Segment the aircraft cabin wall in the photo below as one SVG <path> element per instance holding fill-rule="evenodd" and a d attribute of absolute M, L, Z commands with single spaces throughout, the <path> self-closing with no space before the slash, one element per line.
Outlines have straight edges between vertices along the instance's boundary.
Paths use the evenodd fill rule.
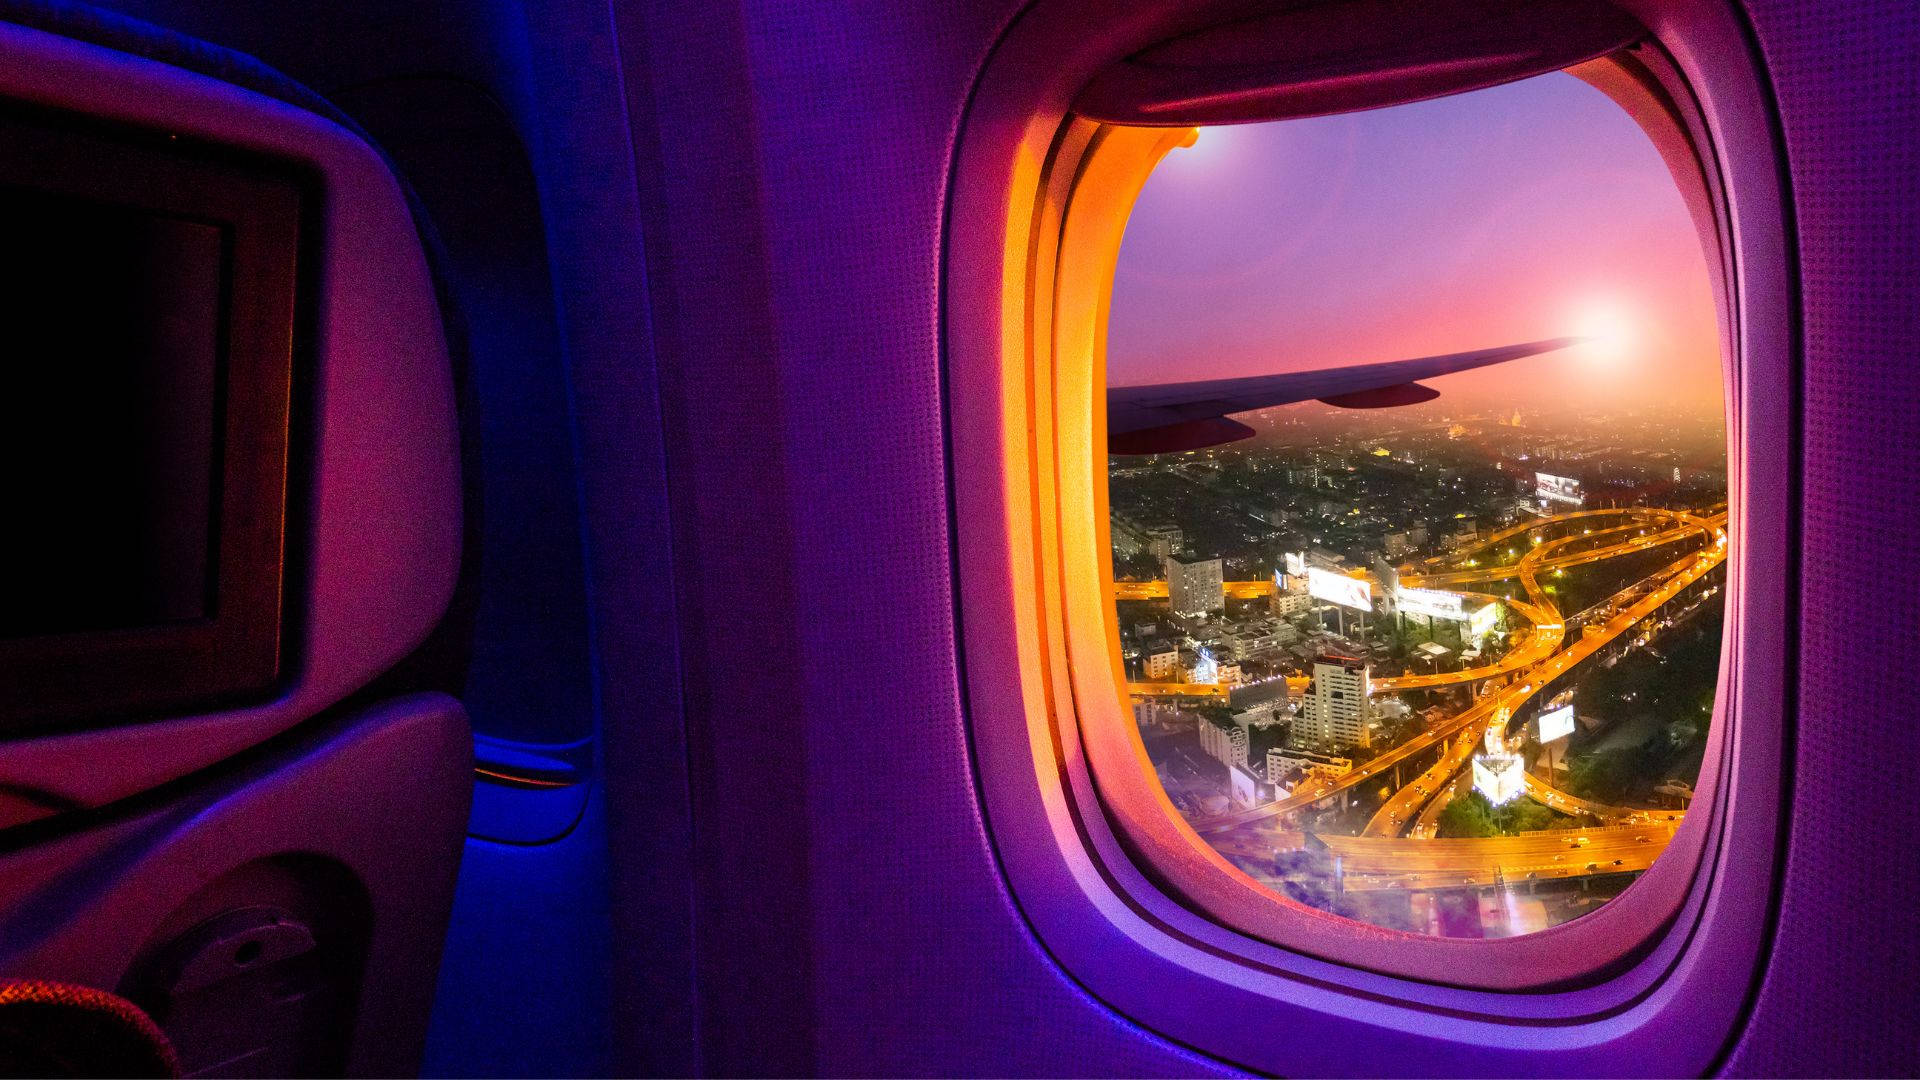
<path fill-rule="evenodd" d="M 1242 1065 L 1151 1030 L 1095 996 L 1049 952 L 1008 886 L 979 793 L 959 617 L 953 485 L 975 463 L 954 458 L 946 381 L 946 266 L 957 142 L 991 55 L 1035 0 L 846 3 L 833 0 L 341 4 L 120 0 L 109 6 L 162 28 L 257 56 L 334 99 L 385 147 L 445 235 L 447 288 L 464 325 L 463 432 L 471 521 L 452 625 L 409 676 L 459 691 L 482 735 L 575 769 L 567 802 L 479 800 L 450 935 L 428 1068 L 443 1073 L 1228 1075 Z M 1775 613 L 1791 627 L 1788 796 L 1761 975 L 1724 986 L 1751 1003 L 1714 1068 L 1729 1075 L 1893 1075 L 1920 1071 L 1911 1027 L 1920 969 L 1908 905 L 1920 886 L 1901 795 L 1914 748 L 1906 688 L 1920 554 L 1920 390 L 1912 377 L 1920 226 L 1913 73 L 1920 64 L 1920 9 L 1905 0 L 1744 0 L 1743 9 L 1778 115 L 1798 304 L 1796 609 Z M 1381 1061 L 1356 1044 L 1348 1069 L 1359 1074 L 1471 1071 L 1473 1058 Z M 462 183 L 480 175 L 498 213 L 460 214 Z M 435 117 L 460 115 L 471 149 L 435 141 Z"/>
<path fill-rule="evenodd" d="M 643 170 L 667 407 L 704 917 L 697 924 L 706 1065 L 719 1071 L 1161 1072 L 1199 1070 L 1201 1062 L 1090 999 L 1036 947 L 997 875 L 967 755 L 964 658 L 955 648 L 949 479 L 972 463 L 947 458 L 941 407 L 943 231 L 970 225 L 943 219 L 954 140 L 984 60 L 1020 6 L 753 4 L 621 7 L 621 39 L 640 128 L 652 117 L 659 155 Z M 1802 673 L 1780 919 L 1746 1033 L 1721 1063 L 1730 1073 L 1910 1072 L 1914 1049 L 1900 1039 L 1808 1037 L 1814 1032 L 1911 1030 L 1912 942 L 1859 950 L 1835 944 L 1883 938 L 1913 887 L 1914 861 L 1873 856 L 1900 848 L 1895 780 L 1857 746 L 1902 743 L 1897 710 L 1841 707 L 1850 694 L 1894 695 L 1901 683 L 1897 621 L 1853 619 L 1887 584 L 1860 565 L 1910 565 L 1916 531 L 1876 531 L 1871 543 L 1847 522 L 1908 519 L 1920 472 L 1910 418 L 1913 276 L 1901 268 L 1914 239 L 1916 179 L 1898 163 L 1913 150 L 1914 95 L 1881 91 L 1914 63 L 1920 17 L 1899 2 L 1814 5 L 1765 0 L 1744 5 L 1780 111 L 1804 307 L 1807 543 L 1799 562 Z M 1420 1062 L 1384 1063 L 1355 1052 L 1353 1070 L 1422 1069 Z M 1890 610 L 1913 609 L 1909 583 Z"/>

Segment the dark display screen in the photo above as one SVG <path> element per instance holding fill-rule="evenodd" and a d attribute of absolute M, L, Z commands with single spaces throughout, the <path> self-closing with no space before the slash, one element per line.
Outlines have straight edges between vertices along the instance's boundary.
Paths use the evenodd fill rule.
<path fill-rule="evenodd" d="M 0 515 L 0 636 L 16 636 L 153 626 L 207 618 L 213 613 L 221 362 L 227 236 L 221 226 L 80 199 L 0 186 L 0 236 L 5 236 L 5 258 L 0 260 L 0 457 L 6 512 Z"/>

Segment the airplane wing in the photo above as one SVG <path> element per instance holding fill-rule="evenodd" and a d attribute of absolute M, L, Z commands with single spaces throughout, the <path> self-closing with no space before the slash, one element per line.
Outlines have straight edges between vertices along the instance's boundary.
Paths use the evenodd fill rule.
<path fill-rule="evenodd" d="M 1227 417 L 1232 414 L 1315 399 L 1345 408 L 1376 408 L 1419 403 L 1438 397 L 1438 391 L 1419 384 L 1418 380 L 1500 363 L 1582 343 L 1586 338 L 1565 337 L 1455 354 L 1242 378 L 1109 388 L 1107 415 L 1110 454 L 1145 454 L 1183 451 L 1221 444 L 1254 435 L 1253 429 Z"/>

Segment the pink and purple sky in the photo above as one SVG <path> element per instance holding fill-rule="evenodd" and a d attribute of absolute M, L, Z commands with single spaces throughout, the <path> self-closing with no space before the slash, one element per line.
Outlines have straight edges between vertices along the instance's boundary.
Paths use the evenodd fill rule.
<path fill-rule="evenodd" d="M 1435 408 L 1495 405 L 1544 410 L 1670 406 L 1716 418 L 1721 408 L 1721 378 L 1713 302 L 1701 247 L 1678 191 L 1649 139 L 1615 103 L 1570 75 L 1555 74 L 1451 98 L 1348 115 L 1203 130 L 1195 147 L 1173 151 L 1149 180 L 1130 218 L 1119 261 L 1109 335 L 1109 382 L 1114 385 L 1175 382 L 1446 353 L 1571 334 L 1605 332 L 1610 342 L 1442 378 Z"/>

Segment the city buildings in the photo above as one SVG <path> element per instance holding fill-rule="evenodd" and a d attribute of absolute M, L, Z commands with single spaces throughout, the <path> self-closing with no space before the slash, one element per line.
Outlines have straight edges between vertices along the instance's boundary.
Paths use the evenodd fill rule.
<path fill-rule="evenodd" d="M 1147 681 L 1167 681 L 1175 678 L 1179 667 L 1179 648 L 1174 642 L 1163 640 L 1154 640 L 1146 643 L 1143 649 L 1143 672 Z"/>
<path fill-rule="evenodd" d="M 1369 719 L 1370 668 L 1363 660 L 1350 657 L 1330 655 L 1317 658 L 1312 667 L 1312 680 L 1299 714 L 1300 736 L 1310 744 L 1328 748 L 1348 746 L 1365 747 L 1370 745 Z"/>
<path fill-rule="evenodd" d="M 1140 530 L 1145 542 L 1145 548 L 1155 559 L 1163 561 L 1173 557 L 1182 550 L 1184 539 L 1183 529 L 1172 525 L 1151 525 Z"/>
<path fill-rule="evenodd" d="M 1244 766 L 1248 763 L 1249 737 L 1247 728 L 1228 717 L 1213 715 L 1202 716 L 1198 726 L 1199 741 L 1204 752 L 1228 767 Z"/>
<path fill-rule="evenodd" d="M 1130 665 L 1154 682 L 1209 684 L 1139 689 L 1164 704 L 1140 717 L 1146 749 L 1177 808 L 1234 858 L 1267 833 L 1225 830 L 1221 815 L 1236 814 L 1316 836 L 1397 838 L 1408 844 L 1568 827 L 1568 801 L 1530 789 L 1520 745 L 1480 745 L 1490 716 L 1475 712 L 1492 694 L 1521 701 L 1538 685 L 1533 667 L 1515 673 L 1510 660 L 1536 647 L 1542 620 L 1561 613 L 1556 656 L 1567 656 L 1618 629 L 1607 625 L 1699 544 L 1698 538 L 1654 542 L 1643 554 L 1629 546 L 1634 537 L 1659 534 L 1648 517 L 1669 510 L 1713 518 L 1725 503 L 1708 476 L 1695 494 L 1678 497 L 1672 461 L 1697 459 L 1678 444 L 1633 458 L 1610 448 L 1636 442 L 1601 424 L 1549 441 L 1540 426 L 1502 427 L 1472 416 L 1454 423 L 1361 419 L 1367 438 L 1324 435 L 1325 444 L 1169 455 L 1111 471 L 1116 577 L 1121 645 Z M 1597 795 L 1575 761 L 1608 752 L 1593 742 L 1542 763 L 1538 776 L 1573 800 L 1676 809 L 1685 802 L 1686 750 L 1662 742 L 1664 758 Z M 1555 470 L 1541 450 L 1578 462 L 1588 509 L 1641 515 L 1611 519 L 1538 511 L 1535 473 Z M 1616 658 L 1671 630 L 1689 607 L 1675 607 L 1676 616 L 1649 618 L 1582 667 L 1577 677 L 1608 678 Z M 1547 544 L 1553 560 L 1603 551 L 1599 561 L 1571 562 L 1523 580 L 1516 562 Z M 1715 667 L 1709 655 L 1688 661 L 1688 680 L 1710 693 Z M 1346 581 L 1372 586 L 1372 608 L 1331 598 Z M 1149 559 L 1144 522 L 1156 522 L 1167 559 Z M 1643 446 L 1680 429 L 1645 420 Z M 1459 792 L 1478 782 L 1469 807 L 1448 816 Z M 1618 723 L 1634 723 L 1635 702 L 1616 704 Z M 1382 772 L 1354 765 L 1397 753 Z M 1489 817 L 1481 798 L 1504 805 Z M 1569 859 L 1567 876 L 1586 879 Z M 1652 852 L 1636 846 L 1641 867 Z M 1262 863 L 1248 871 L 1267 882 Z M 1710 581 L 1695 596 L 1714 597 Z"/>
<path fill-rule="evenodd" d="M 1170 556 L 1162 561 L 1168 584 L 1170 609 L 1177 616 L 1197 616 L 1224 610 L 1223 571 L 1222 559 L 1216 558 L 1184 563 Z"/>
<path fill-rule="evenodd" d="M 1272 747 L 1265 753 L 1266 778 L 1280 791 L 1288 791 L 1303 783 L 1326 780 L 1335 780 L 1352 770 L 1352 759 L 1307 750 L 1283 747 Z"/>
<path fill-rule="evenodd" d="M 1311 596 L 1303 590 L 1297 592 L 1289 588 L 1275 591 L 1268 599 L 1269 612 L 1280 618 L 1291 620 L 1310 613 L 1314 610 L 1315 602 Z"/>

